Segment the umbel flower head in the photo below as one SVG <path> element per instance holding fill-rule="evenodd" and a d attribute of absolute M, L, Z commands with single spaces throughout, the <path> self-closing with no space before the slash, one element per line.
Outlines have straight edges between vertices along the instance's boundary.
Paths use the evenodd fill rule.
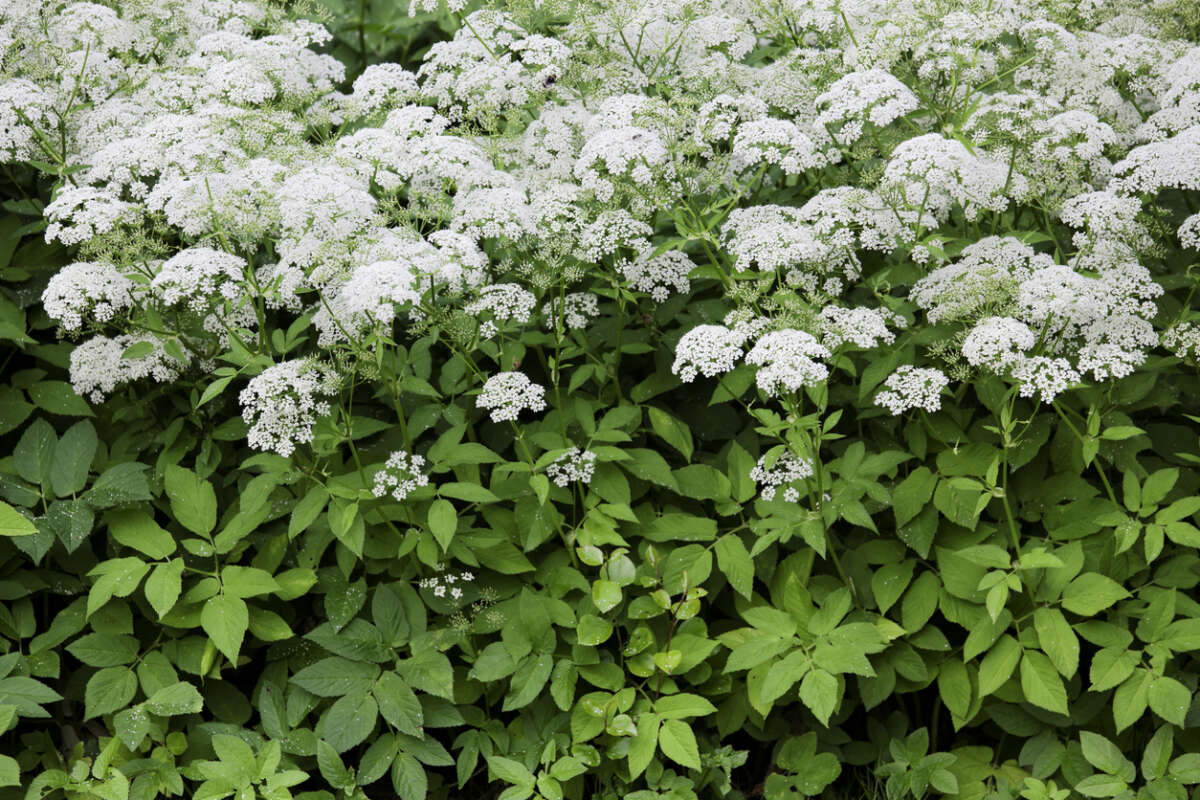
<path fill-rule="evenodd" d="M 424 457 L 403 451 L 392 452 L 383 468 L 376 472 L 372 492 L 375 497 L 382 497 L 389 494 L 396 502 L 402 501 L 415 489 L 429 484 L 429 476 L 422 471 L 426 462 Z"/>
<path fill-rule="evenodd" d="M 508 371 L 491 376 L 485 383 L 476 400 L 477 407 L 490 410 L 490 416 L 493 422 L 515 421 L 522 410 L 541 411 L 546 408 L 544 387 L 531 382 L 527 376 L 520 372 Z"/>
<path fill-rule="evenodd" d="M 247 439 L 250 445 L 258 449 L 271 450 L 285 457 L 291 455 L 297 445 L 311 443 L 316 419 L 330 413 L 331 407 L 327 399 L 337 393 L 339 382 L 334 369 L 313 359 L 296 359 L 274 365 L 253 378 L 239 396 L 245 422 L 250 426 Z"/>

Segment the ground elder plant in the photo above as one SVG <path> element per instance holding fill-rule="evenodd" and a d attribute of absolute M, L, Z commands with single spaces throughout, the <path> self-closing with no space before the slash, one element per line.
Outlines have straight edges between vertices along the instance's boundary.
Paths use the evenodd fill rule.
<path fill-rule="evenodd" d="M 287 7 L 259 0 L 18 1 L 0 9 L 0 364 L 0 798 L 652 800 L 827 797 L 1186 800 L 1200 783 L 1200 526 L 1200 283 L 1200 16 L 1189 0 L 966 0 L 576 1 Z"/>

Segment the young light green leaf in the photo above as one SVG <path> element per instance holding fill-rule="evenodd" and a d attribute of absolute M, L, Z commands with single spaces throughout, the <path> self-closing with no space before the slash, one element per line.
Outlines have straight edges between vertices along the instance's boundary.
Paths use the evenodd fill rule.
<path fill-rule="evenodd" d="M 235 666 L 243 639 L 249 625 L 249 614 L 245 602 L 239 597 L 229 594 L 221 593 L 209 598 L 202 608 L 200 618 L 201 626 L 217 648 Z"/>

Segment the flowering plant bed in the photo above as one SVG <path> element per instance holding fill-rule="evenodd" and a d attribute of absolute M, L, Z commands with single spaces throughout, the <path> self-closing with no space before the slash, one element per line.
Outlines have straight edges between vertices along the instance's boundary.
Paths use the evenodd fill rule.
<path fill-rule="evenodd" d="M 624 800 L 828 796 L 1185 800 L 1200 781 L 1199 471 L 1200 9 L 1192 0 L 804 0 L 415 3 L 407 15 L 364 2 L 332 14 L 255 0 L 15 1 L 0 9 L 0 348 L 0 797 L 143 800 L 160 797 Z"/>

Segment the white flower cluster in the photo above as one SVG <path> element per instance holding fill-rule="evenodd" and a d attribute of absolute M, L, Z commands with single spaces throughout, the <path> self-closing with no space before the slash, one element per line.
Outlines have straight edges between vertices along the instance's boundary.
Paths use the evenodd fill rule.
<path fill-rule="evenodd" d="M 592 292 L 571 292 L 564 296 L 561 305 L 561 319 L 567 330 L 581 330 L 587 327 L 599 314 L 599 298 Z M 559 322 L 559 305 L 557 300 L 552 300 L 543 305 L 542 313 L 545 318 L 545 327 L 554 328 Z"/>
<path fill-rule="evenodd" d="M 984 211 L 1001 212 L 1009 206 L 1011 200 L 1024 198 L 1031 191 L 1028 182 L 1022 175 L 1011 170 L 1007 164 L 983 154 L 972 153 L 958 140 L 948 139 L 935 132 L 905 140 L 893 151 L 885 169 L 880 185 L 883 193 L 893 201 L 931 214 L 939 220 L 945 220 L 955 204 L 961 206 L 967 219 L 975 219 Z"/>
<path fill-rule="evenodd" d="M 162 342 L 148 335 L 122 334 L 114 338 L 98 335 L 80 344 L 71 352 L 69 368 L 70 380 L 76 393 L 97 403 L 101 402 L 119 386 L 149 377 L 160 383 L 168 383 L 176 380 L 187 364 L 167 352 Z"/>
<path fill-rule="evenodd" d="M 760 390 L 769 397 L 778 397 L 782 392 L 795 393 L 806 387 L 814 386 L 823 382 L 829 377 L 828 367 L 819 360 L 830 358 L 831 352 L 810 334 L 802 330 L 787 329 L 768 333 L 759 338 L 746 356 L 746 363 L 759 366 L 756 375 L 756 381 Z"/>
<path fill-rule="evenodd" d="M 653 251 L 645 251 L 635 259 L 621 262 L 619 268 L 633 290 L 647 293 L 658 303 L 665 303 L 672 294 L 684 294 L 690 291 L 691 285 L 689 276 L 695 265 L 687 255 L 677 250 L 670 250 L 654 256 Z"/>
<path fill-rule="evenodd" d="M 399 308 L 410 308 L 421 300 L 417 287 L 417 276 L 410 261 L 387 260 L 369 264 L 356 269 L 347 281 L 339 286 L 331 287 L 327 293 L 324 302 L 313 317 L 313 325 L 319 332 L 319 344 L 329 346 L 337 342 L 354 342 L 369 330 L 379 327 L 389 330 Z"/>
<path fill-rule="evenodd" d="M 700 374 L 707 378 L 717 377 L 731 371 L 743 355 L 745 335 L 722 325 L 705 324 L 694 327 L 682 336 L 676 347 L 676 356 L 671 368 L 672 373 L 678 376 L 682 382 L 690 383 Z"/>
<path fill-rule="evenodd" d="M 401 451 L 396 451 L 391 453 L 384 466 L 375 473 L 372 494 L 376 497 L 391 496 L 396 502 L 402 502 L 413 490 L 429 485 L 429 476 L 423 471 L 426 461 L 422 456 Z"/>
<path fill-rule="evenodd" d="M 949 384 L 949 380 L 943 372 L 934 368 L 920 368 L 909 365 L 903 365 L 895 370 L 884 382 L 885 390 L 876 394 L 876 404 L 888 410 L 895 416 L 915 408 L 920 408 L 928 412 L 934 412 L 941 408 L 941 393 Z"/>
<path fill-rule="evenodd" d="M 897 119 L 917 109 L 919 104 L 916 95 L 904 84 L 885 70 L 874 68 L 849 73 L 833 83 L 828 90 L 816 98 L 816 103 L 821 112 L 817 120 L 822 125 L 839 129 L 832 134 L 843 144 L 851 144 L 863 137 L 867 123 L 877 128 L 885 127 Z"/>
<path fill-rule="evenodd" d="M 489 285 L 482 288 L 479 297 L 463 308 L 467 313 L 477 315 L 489 312 L 492 319 L 485 321 L 481 327 L 481 337 L 492 338 L 498 331 L 496 322 L 514 321 L 522 324 L 528 323 L 536 305 L 536 296 L 515 283 Z"/>
<path fill-rule="evenodd" d="M 463 596 L 464 592 L 460 584 L 467 584 L 474 581 L 474 574 L 465 571 L 460 573 L 446 573 L 421 579 L 418 583 L 419 588 L 430 590 L 435 597 L 442 598 L 448 594 L 453 600 L 460 600 Z"/>
<path fill-rule="evenodd" d="M 311 443 L 317 418 L 330 414 L 331 406 L 327 399 L 337 393 L 340 380 L 330 367 L 310 359 L 296 359 L 275 364 L 250 380 L 239 396 L 243 418 L 250 427 L 247 438 L 250 445 L 258 449 L 274 451 L 282 456 L 289 456 L 297 445 Z"/>
<path fill-rule="evenodd" d="M 546 467 L 546 476 L 559 487 L 565 487 L 572 483 L 589 484 L 595 472 L 596 453 L 589 450 L 582 450 L 572 447 L 556 459 Z"/>
<path fill-rule="evenodd" d="M 69 331 L 78 330 L 87 321 L 103 323 L 112 321 L 118 313 L 129 309 L 134 305 L 135 284 L 113 265 L 106 263 L 76 262 L 65 267 L 51 278 L 42 294 L 42 303 L 48 315 Z"/>
<path fill-rule="evenodd" d="M 522 372 L 508 371 L 495 374 L 488 378 L 476 399 L 476 406 L 489 411 L 492 422 L 515 421 L 522 410 L 540 412 L 546 408 L 544 387 L 531 381 Z"/>
<path fill-rule="evenodd" d="M 594 322 L 613 283 L 661 304 L 721 276 L 735 313 L 721 325 L 697 325 L 680 339 L 671 370 L 684 382 L 723 375 L 747 358 L 765 395 L 777 396 L 826 381 L 832 352 L 894 345 L 908 314 L 896 286 L 909 285 L 918 320 L 947 333 L 928 350 L 953 374 L 989 370 L 1045 401 L 1083 380 L 1107 381 L 1130 374 L 1155 346 L 1193 354 L 1189 321 L 1162 332 L 1155 275 L 1182 248 L 1200 249 L 1200 214 L 1173 214 L 1177 192 L 1200 192 L 1200 49 L 1164 33 L 1162 2 L 1026 0 L 949 5 L 941 0 L 793 0 L 780 3 L 600 0 L 562 14 L 537 3 L 471 11 L 449 40 L 433 42 L 413 72 L 394 64 L 369 65 L 343 95 L 343 67 L 323 51 L 331 34 L 262 0 L 92 3 L 21 0 L 0 11 L 0 161 L 74 165 L 44 212 L 47 239 L 84 250 L 45 287 L 44 307 L 66 332 L 88 331 L 72 359 L 72 381 L 96 399 L 134 378 L 174 380 L 193 352 L 202 366 L 243 329 L 310 318 L 322 365 L 381 356 L 401 319 L 419 326 L 473 314 L 486 340 L 504 323 L 528 324 L 537 307 L 576 331 Z M 334 367 L 273 366 L 247 387 L 253 445 L 287 452 L 306 437 L 336 385 Z M 498 421 L 545 407 L 544 389 L 513 371 L 492 376 L 477 399 Z M 938 407 L 944 374 L 911 366 L 899 369 L 878 397 L 889 411 Z M 720 314 L 680 304 L 681 314 L 708 321 Z M 1074 231 L 1067 243 L 1054 217 Z"/>
<path fill-rule="evenodd" d="M 795 174 L 825 166 L 829 161 L 812 137 L 791 121 L 772 118 L 750 120 L 739 126 L 733 138 L 731 162 L 734 171 L 742 172 L 761 164 L 777 166 L 786 174 Z"/>
<path fill-rule="evenodd" d="M 761 498 L 766 501 L 774 500 L 779 488 L 785 486 L 783 498 L 788 502 L 797 502 L 800 497 L 799 489 L 793 484 L 813 475 L 813 466 L 809 460 L 801 458 L 790 452 L 785 451 L 778 456 L 771 465 L 767 466 L 768 455 L 760 457 L 755 467 L 751 469 L 749 477 L 761 486 L 760 493 Z"/>
<path fill-rule="evenodd" d="M 123 201 L 106 191 L 89 186 L 64 188 L 45 208 L 44 215 L 48 221 L 45 236 L 47 242 L 57 240 L 66 245 L 74 245 L 110 232 L 119 224 L 137 220 L 137 205 Z"/>
<path fill-rule="evenodd" d="M 889 324 L 899 328 L 906 327 L 906 319 L 885 309 L 872 309 L 863 307 L 847 308 L 836 306 L 827 306 L 820 311 L 821 329 L 821 340 L 825 347 L 832 350 L 849 343 L 860 349 L 868 349 L 895 342 L 895 334 L 887 328 Z"/>

